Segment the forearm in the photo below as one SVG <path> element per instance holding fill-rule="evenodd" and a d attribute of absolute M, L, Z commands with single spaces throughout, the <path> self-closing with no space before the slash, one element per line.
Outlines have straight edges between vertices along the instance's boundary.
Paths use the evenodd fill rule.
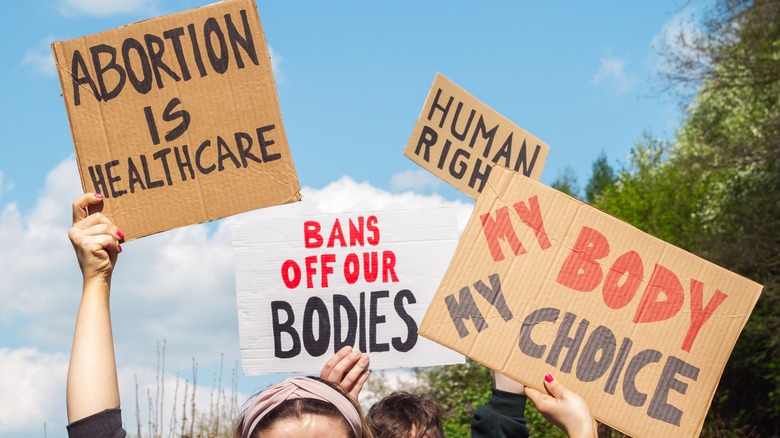
<path fill-rule="evenodd" d="M 109 284 L 101 281 L 85 282 L 77 318 L 67 380 L 67 407 L 69 423 L 110 408 L 116 408 L 120 406 L 119 392 L 111 326 L 109 296 Z"/>

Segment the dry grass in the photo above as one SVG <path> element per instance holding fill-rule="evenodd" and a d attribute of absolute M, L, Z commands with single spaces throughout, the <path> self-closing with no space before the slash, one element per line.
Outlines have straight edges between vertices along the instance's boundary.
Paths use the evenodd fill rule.
<path fill-rule="evenodd" d="M 220 368 L 212 383 L 208 407 L 198 406 L 196 400 L 198 364 L 193 357 L 192 366 L 192 381 L 184 380 L 183 388 L 179 389 L 181 380 L 177 372 L 176 383 L 172 399 L 172 408 L 166 424 L 165 411 L 165 381 L 166 377 L 165 364 L 165 340 L 161 346 L 158 342 L 157 354 L 156 387 L 154 391 L 150 388 L 146 392 L 147 410 L 147 424 L 143 428 L 139 398 L 139 388 L 136 377 L 135 405 L 136 413 L 135 435 L 128 430 L 128 437 L 147 438 L 231 438 L 233 421 L 238 416 L 240 408 L 238 400 L 237 381 L 238 364 L 231 370 L 231 383 L 229 388 L 223 387 L 223 356 L 220 360 Z M 181 392 L 181 401 L 178 400 Z"/>

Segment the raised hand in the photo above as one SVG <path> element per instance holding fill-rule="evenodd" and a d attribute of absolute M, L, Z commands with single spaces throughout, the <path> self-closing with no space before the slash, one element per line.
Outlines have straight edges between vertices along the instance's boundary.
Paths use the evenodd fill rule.
<path fill-rule="evenodd" d="M 328 360 L 322 368 L 320 376 L 321 378 L 337 384 L 357 400 L 359 393 L 370 374 L 369 366 L 370 362 L 369 356 L 349 346 L 345 346 Z"/>
<path fill-rule="evenodd" d="M 69 237 L 74 248 L 83 276 L 85 283 L 95 280 L 102 280 L 109 284 L 118 253 L 122 251 L 120 242 L 124 237 L 111 220 L 99 212 L 88 214 L 88 209 L 93 206 L 95 210 L 103 200 L 102 196 L 98 194 L 84 194 L 73 203 L 73 225 L 69 232 Z"/>
<path fill-rule="evenodd" d="M 547 395 L 529 387 L 524 388 L 526 395 L 534 404 L 539 412 L 548 420 L 563 430 L 571 438 L 594 438 L 598 436 L 595 425 L 587 404 L 582 397 L 566 388 L 549 374 L 543 379 Z"/>

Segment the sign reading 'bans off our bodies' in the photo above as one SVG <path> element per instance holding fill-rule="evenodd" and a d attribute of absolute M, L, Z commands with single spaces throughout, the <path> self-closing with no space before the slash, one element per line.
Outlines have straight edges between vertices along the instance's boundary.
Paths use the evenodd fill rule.
<path fill-rule="evenodd" d="M 61 82 L 84 190 L 105 195 L 105 210 L 129 240 L 176 227 L 212 220 L 241 212 L 300 200 L 298 181 L 281 118 L 269 54 L 255 4 L 252 0 L 232 0 L 131 24 L 124 27 L 52 45 Z"/>
<path fill-rule="evenodd" d="M 493 169 L 486 189 L 482 192 L 443 280 L 420 327 L 420 334 L 454 349 L 529 386 L 541 389 L 543 375 L 550 373 L 586 399 L 596 419 L 633 436 L 698 436 L 725 363 L 759 296 L 762 286 L 646 234 L 611 216 L 533 180 L 497 167 Z"/>
<path fill-rule="evenodd" d="M 539 181 L 549 149 L 547 145 L 471 95 L 441 74 L 437 74 L 404 152 L 405 156 L 469 196 L 476 199 L 485 186 L 493 167 L 501 166 Z"/>
<path fill-rule="evenodd" d="M 463 362 L 463 356 L 417 335 L 418 327 L 457 244 L 457 229 L 455 209 L 425 209 L 320 215 L 294 218 L 254 220 L 232 224 L 240 339 L 243 369 L 246 374 L 287 373 L 294 372 L 317 373 L 330 355 L 348 345 L 370 354 L 372 369 L 441 365 Z"/>

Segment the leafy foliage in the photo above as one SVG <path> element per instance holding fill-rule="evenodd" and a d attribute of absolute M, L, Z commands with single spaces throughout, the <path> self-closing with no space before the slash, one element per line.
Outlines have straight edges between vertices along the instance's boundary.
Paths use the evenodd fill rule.
<path fill-rule="evenodd" d="M 474 412 L 479 405 L 486 403 L 490 395 L 492 378 L 490 370 L 474 361 L 468 359 L 464 365 L 453 365 L 417 370 L 418 379 L 426 384 L 428 389 L 435 397 L 443 411 L 443 428 L 447 437 L 458 438 L 470 436 L 470 423 Z"/>
<path fill-rule="evenodd" d="M 466 363 L 461 365 L 454 365 L 416 370 L 418 378 L 434 396 L 443 410 L 443 426 L 445 434 L 448 438 L 463 438 L 470 437 L 470 423 L 476 409 L 479 405 L 486 403 L 491 394 L 492 378 L 491 370 L 474 361 L 467 359 Z M 525 416 L 528 421 L 528 426 L 532 436 L 562 438 L 566 436 L 562 431 L 542 417 L 542 416 L 529 401 L 525 408 Z"/>
<path fill-rule="evenodd" d="M 579 197 L 579 188 L 576 173 L 572 167 L 568 166 L 561 171 L 551 185 L 551 187 L 573 197 Z"/>
<path fill-rule="evenodd" d="M 593 204 L 597 207 L 614 215 L 644 231 L 683 248 L 691 249 L 701 229 L 703 210 L 700 198 L 706 196 L 708 189 L 708 181 L 689 171 L 668 165 L 670 159 L 676 152 L 665 142 L 645 134 L 644 138 L 635 146 L 631 153 L 628 165 L 620 171 L 614 184 L 606 187 Z"/>
<path fill-rule="evenodd" d="M 601 194 L 614 185 L 616 178 L 614 170 L 609 164 L 607 158 L 606 153 L 602 151 L 602 152 L 593 163 L 592 168 L 592 175 L 585 189 L 585 200 L 589 203 L 593 204 Z"/>
<path fill-rule="evenodd" d="M 665 78 L 676 89 L 697 89 L 696 94 L 689 104 L 686 119 L 673 148 L 646 137 L 634 150 L 628 167 L 622 171 L 615 186 L 599 199 L 598 206 L 650 233 L 690 250 L 718 264 L 763 284 L 765 289 L 734 350 L 725 370 L 708 418 L 708 434 L 726 436 L 724 425 L 736 436 L 776 436 L 780 434 L 780 292 L 778 282 L 780 271 L 780 86 L 780 2 L 773 0 L 754 1 L 720 0 L 706 17 L 702 32 L 692 36 L 679 35 L 677 42 L 686 49 L 666 53 L 670 69 Z"/>

